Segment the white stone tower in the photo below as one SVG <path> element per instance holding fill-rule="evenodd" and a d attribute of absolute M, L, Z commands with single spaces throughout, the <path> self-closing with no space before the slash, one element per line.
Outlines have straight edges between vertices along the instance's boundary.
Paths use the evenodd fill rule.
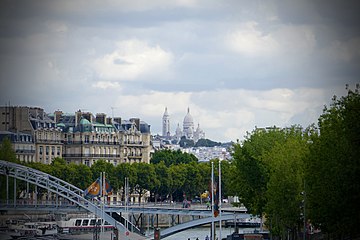
<path fill-rule="evenodd" d="M 165 110 L 162 120 L 162 136 L 165 137 L 169 137 L 170 135 L 170 117 L 167 111 L 167 107 L 166 106 Z"/>

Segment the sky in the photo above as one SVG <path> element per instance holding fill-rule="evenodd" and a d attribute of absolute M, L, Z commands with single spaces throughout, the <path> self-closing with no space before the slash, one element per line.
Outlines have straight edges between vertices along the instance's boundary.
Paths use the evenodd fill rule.
<path fill-rule="evenodd" d="M 48 114 L 60 109 L 69 114 L 79 110 L 127 119 L 135 117 L 151 125 L 152 134 L 162 134 L 162 117 L 166 107 L 170 115 L 171 133 L 175 133 L 177 125 L 181 127 L 188 108 L 194 120 L 195 128 L 199 125 L 209 139 L 223 142 L 241 140 L 256 127 L 266 127 L 270 126 L 287 127 L 298 124 L 304 127 L 317 122 L 325 105 L 329 106 L 333 95 L 341 96 L 346 95 L 345 83 L 354 90 L 360 74 L 360 8 L 356 1 L 298 0 L 246 0 L 150 0 L 110 0 L 94 1 L 82 0 L 44 1 L 40 0 L 12 1 L 2 0 L 0 6 L 0 105 L 8 104 L 22 106 L 42 107 Z"/>

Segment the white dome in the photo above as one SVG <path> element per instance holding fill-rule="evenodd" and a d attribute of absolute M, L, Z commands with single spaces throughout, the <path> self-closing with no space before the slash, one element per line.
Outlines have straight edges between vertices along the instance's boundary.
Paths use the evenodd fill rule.
<path fill-rule="evenodd" d="M 185 117 L 184 118 L 183 125 L 186 126 L 192 126 L 194 125 L 193 120 L 193 118 L 190 113 L 189 109 L 188 107 L 188 111 Z"/>

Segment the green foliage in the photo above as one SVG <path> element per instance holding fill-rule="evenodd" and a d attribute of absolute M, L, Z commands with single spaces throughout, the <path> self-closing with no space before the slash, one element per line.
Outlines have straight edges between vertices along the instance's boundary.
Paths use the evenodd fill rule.
<path fill-rule="evenodd" d="M 251 213 L 261 216 L 265 214 L 272 233 L 284 238 L 288 230 L 291 229 L 292 234 L 295 234 L 300 222 L 300 205 L 302 198 L 300 194 L 303 190 L 304 174 L 304 160 L 308 155 L 308 137 L 307 132 L 303 132 L 301 127 L 294 126 L 288 129 L 279 129 L 275 127 L 268 129 L 255 129 L 252 133 L 247 135 L 242 145 L 236 143 L 233 148 L 233 154 L 235 169 L 230 169 L 229 174 L 233 177 L 232 181 L 234 186 L 235 193 L 240 197 L 241 201 L 248 209 Z"/>
<path fill-rule="evenodd" d="M 309 209 L 309 216 L 312 220 L 314 224 L 321 225 L 321 229 L 329 234 L 332 238 L 353 238 L 360 235 L 359 227 L 360 221 L 360 143 L 360 96 L 358 92 L 349 91 L 348 95 L 338 99 L 334 97 L 330 108 L 325 107 L 323 113 L 320 117 L 318 123 L 320 132 L 312 134 L 312 146 L 310 149 L 310 156 L 306 162 L 306 183 L 307 209 Z"/>
<path fill-rule="evenodd" d="M 185 163 L 185 164 L 193 162 L 197 162 L 198 160 L 193 154 L 185 153 L 183 153 L 179 150 L 175 151 L 169 150 L 159 150 L 161 151 L 156 151 L 153 155 L 150 161 L 150 163 L 155 164 L 162 162 L 168 167 L 171 165 L 176 164 L 180 164 Z"/>
<path fill-rule="evenodd" d="M 51 170 L 50 175 L 54 176 L 68 182 L 70 182 L 71 178 L 73 174 L 70 170 L 65 160 L 61 158 L 56 158 L 52 161 L 51 166 Z"/>
<path fill-rule="evenodd" d="M 266 192 L 269 175 L 268 169 L 265 162 L 262 161 L 264 154 L 271 150 L 276 143 L 283 143 L 285 140 L 285 132 L 274 127 L 274 128 L 268 130 L 262 129 L 255 129 L 252 134 L 248 133 L 242 145 L 239 143 L 233 145 L 233 153 L 234 163 L 236 167 L 235 175 L 233 175 L 234 191 L 241 199 L 241 201 L 248 209 L 252 214 L 259 215 L 263 214 L 266 201 Z"/>
<path fill-rule="evenodd" d="M 159 196 L 162 199 L 166 199 L 167 195 L 168 195 L 169 191 L 170 184 L 169 171 L 164 162 L 163 161 L 159 163 L 154 165 L 155 172 L 156 176 L 156 180 L 158 181 L 158 184 L 155 185 L 153 189 L 150 189 L 154 192 L 155 196 L 155 202 Z"/>
<path fill-rule="evenodd" d="M 0 148 L 0 160 L 2 160 L 10 162 L 14 162 L 19 163 L 19 161 L 16 157 L 16 155 L 14 150 L 12 147 L 11 142 L 6 136 L 1 143 Z"/>
<path fill-rule="evenodd" d="M 221 146 L 221 142 L 215 142 L 209 139 L 200 139 L 196 142 L 195 147 L 208 147 Z"/>
<path fill-rule="evenodd" d="M 265 154 L 263 160 L 266 161 L 270 171 L 266 194 L 267 200 L 265 210 L 268 220 L 266 221 L 271 222 L 272 228 L 278 229 L 278 234 L 284 238 L 286 236 L 288 229 L 293 230 L 290 232 L 295 233 L 297 228 L 298 232 L 303 227 L 298 228 L 302 211 L 300 208 L 303 198 L 304 197 L 300 194 L 303 190 L 304 182 L 304 161 L 308 154 L 308 145 L 306 140 L 293 135 L 294 136 L 288 136 L 284 144 L 275 144 L 271 151 Z"/>
<path fill-rule="evenodd" d="M 133 193 L 134 191 L 134 186 L 136 185 L 137 179 L 137 175 L 135 167 L 133 166 L 129 163 L 122 163 L 118 165 L 117 165 L 114 170 L 114 177 L 117 181 L 117 188 L 113 187 L 113 188 L 118 190 L 122 189 L 123 193 L 122 194 L 123 197 L 125 193 L 123 186 L 124 187 L 125 182 L 125 178 L 128 178 L 129 180 L 129 188 L 130 193 Z M 112 184 L 113 184 L 113 182 L 109 182 Z"/>
<path fill-rule="evenodd" d="M 186 177 L 186 168 L 185 164 L 180 164 L 176 165 L 171 165 L 169 168 L 169 194 L 171 198 L 171 200 L 174 199 L 174 193 L 178 192 L 177 200 L 183 200 L 181 199 L 183 192 L 184 194 L 184 188 Z M 179 195 L 180 193 L 180 197 Z"/>
<path fill-rule="evenodd" d="M 184 137 L 183 136 L 179 142 L 180 147 L 184 148 L 188 148 L 196 146 L 195 145 L 194 141 L 191 139 L 187 139 Z"/>
<path fill-rule="evenodd" d="M 232 188 L 233 188 L 231 180 L 231 176 L 233 176 L 233 173 L 235 169 L 235 165 L 228 161 L 221 161 L 221 170 L 222 190 L 222 194 L 223 198 L 225 198 L 232 195 Z"/>
<path fill-rule="evenodd" d="M 79 164 L 70 163 L 67 167 L 71 170 L 68 172 L 73 173 L 68 182 L 78 187 L 79 188 L 84 190 L 90 186 L 93 181 L 92 180 L 93 173 L 91 171 L 89 167 L 83 164 Z M 112 181 L 111 184 L 114 189 L 114 185 Z"/>
<path fill-rule="evenodd" d="M 141 198 L 148 190 L 156 188 L 160 183 L 159 181 L 156 177 L 154 165 L 145 163 L 133 163 L 132 166 L 135 170 L 137 177 L 137 181 L 134 187 L 135 191 L 139 194 L 139 205 L 141 202 Z"/>
<path fill-rule="evenodd" d="M 189 197 L 191 198 L 195 196 L 196 195 L 200 195 L 203 189 L 203 187 L 201 183 L 203 182 L 202 180 L 203 176 L 202 176 L 200 171 L 199 170 L 199 164 L 192 162 L 193 163 L 186 164 L 184 165 L 186 174 L 183 189 L 184 194 Z"/>

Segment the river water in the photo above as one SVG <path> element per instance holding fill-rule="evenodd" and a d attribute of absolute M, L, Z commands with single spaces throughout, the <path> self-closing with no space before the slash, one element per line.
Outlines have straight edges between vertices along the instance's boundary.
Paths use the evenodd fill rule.
<path fill-rule="evenodd" d="M 162 239 L 165 240 L 196 240 L 198 237 L 198 240 L 205 240 L 206 236 L 210 236 L 210 227 L 201 227 L 199 228 L 195 228 L 186 230 L 167 237 Z M 90 234 L 72 235 L 61 235 L 64 237 L 48 237 L 30 238 L 33 239 L 42 239 L 42 240 L 46 239 L 50 240 L 51 239 L 55 239 L 78 240 L 89 240 L 93 239 L 93 234 L 89 233 Z M 224 239 L 228 235 L 232 234 L 234 230 L 233 228 L 222 228 L 221 234 L 221 238 Z M 99 239 L 104 240 L 111 240 L 113 235 L 109 232 L 107 232 Z M 13 239 L 8 235 L 4 235 L 0 233 L 0 240 L 7 240 Z M 254 230 L 254 228 L 246 228 L 242 229 L 239 229 L 239 232 L 249 232 Z M 219 237 L 219 230 L 217 227 L 216 232 L 216 236 Z M 121 239 L 125 239 L 122 236 Z"/>
<path fill-rule="evenodd" d="M 198 238 L 199 240 L 203 240 L 208 236 L 210 237 L 211 232 L 210 228 L 205 227 L 201 227 L 199 228 L 195 228 L 180 232 L 165 238 L 162 239 L 167 240 L 186 240 L 190 239 L 191 240 L 195 240 Z M 234 232 L 234 228 L 224 228 L 223 226 L 221 233 L 221 239 L 226 238 L 226 237 Z M 239 232 L 249 232 L 254 230 L 254 228 L 246 228 L 242 229 L 239 229 Z M 216 231 L 216 237 L 219 237 L 219 228 L 217 228 Z"/>

